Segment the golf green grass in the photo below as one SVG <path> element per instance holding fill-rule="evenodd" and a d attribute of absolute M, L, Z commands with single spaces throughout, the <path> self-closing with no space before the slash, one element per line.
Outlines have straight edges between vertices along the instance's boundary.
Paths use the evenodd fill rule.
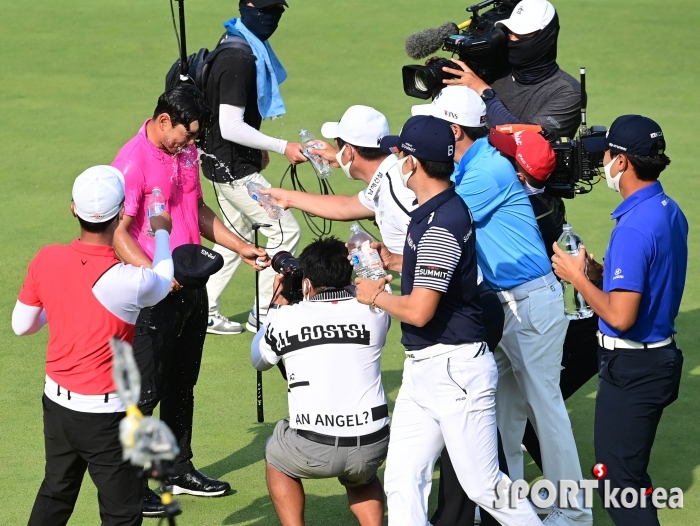
<path fill-rule="evenodd" d="M 0 0 L 0 142 L 3 148 L 0 170 L 0 459 L 0 526 L 25 525 L 44 470 L 41 404 L 47 331 L 18 339 L 10 329 L 11 313 L 29 261 L 47 243 L 68 243 L 78 235 L 78 225 L 68 212 L 72 180 L 89 165 L 110 163 L 121 145 L 131 138 L 150 114 L 163 87 L 164 75 L 178 55 L 167 1 Z M 640 113 L 656 119 L 664 129 L 672 164 L 660 178 L 668 194 L 679 202 L 691 225 L 690 256 L 687 285 L 677 325 L 679 343 L 686 356 L 679 399 L 663 415 L 649 468 L 655 487 L 680 487 L 685 494 L 684 509 L 659 511 L 663 526 L 700 525 L 700 463 L 698 399 L 700 395 L 700 300 L 698 235 L 700 186 L 696 173 L 700 47 L 697 42 L 700 12 L 694 0 L 650 1 L 560 0 L 555 3 L 560 15 L 559 65 L 576 76 L 581 65 L 588 67 L 589 123 L 609 125 L 618 114 Z M 414 102 L 401 91 L 401 66 L 411 62 L 402 51 L 405 37 L 416 30 L 466 18 L 467 3 L 451 0 L 381 2 L 366 0 L 328 1 L 293 0 L 271 42 L 290 75 L 282 89 L 288 112 L 283 119 L 263 123 L 263 132 L 294 141 L 301 126 L 318 134 L 323 121 L 335 120 L 352 104 L 370 104 L 387 115 L 392 132 L 398 132 Z M 263 446 L 275 422 L 287 415 L 285 383 L 275 370 L 265 373 L 265 424 L 255 422 L 255 374 L 248 361 L 251 333 L 230 337 L 208 336 L 198 385 L 193 443 L 196 466 L 208 475 L 229 481 L 236 492 L 220 499 L 182 497 L 179 525 L 247 524 L 264 526 L 278 524 L 264 481 Z M 621 199 L 602 183 L 589 195 L 567 202 L 570 221 L 594 254 L 602 257 L 613 225 L 609 215 Z M 238 14 L 235 0 L 186 0 L 189 52 L 214 44 L 223 31 L 222 22 Z M 334 480 L 306 482 L 308 525 L 354 525 L 342 487 Z M 596 382 L 592 380 L 567 402 L 585 476 L 594 463 L 592 440 Z M 254 275 L 250 269 L 241 267 L 223 296 L 221 312 L 243 323 L 253 303 Z M 400 386 L 402 359 L 398 324 L 394 324 L 382 360 L 384 385 L 392 403 Z M 87 476 L 70 525 L 99 525 L 95 487 Z M 358 192 L 363 184 L 347 180 L 338 169 L 330 180 L 336 192 Z M 264 175 L 277 185 L 286 166 L 285 159 L 275 154 Z M 595 525 L 612 525 L 596 495 Z M 311 169 L 307 165 L 299 169 L 307 188 L 315 186 Z M 336 223 L 332 231 L 341 238 L 348 237 L 348 224 Z M 525 471 L 531 481 L 541 475 L 532 464 Z M 206 201 L 216 208 L 210 185 L 205 192 Z M 312 240 L 306 229 L 302 245 Z"/>

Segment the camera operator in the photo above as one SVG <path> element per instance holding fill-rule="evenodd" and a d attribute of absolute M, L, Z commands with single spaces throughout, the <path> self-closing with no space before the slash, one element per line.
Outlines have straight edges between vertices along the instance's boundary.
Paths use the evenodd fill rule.
<path fill-rule="evenodd" d="M 478 293 L 475 241 L 469 209 L 456 193 L 450 179 L 454 166 L 455 138 L 447 122 L 431 116 L 414 116 L 406 122 L 399 137 L 389 136 L 382 139 L 381 148 L 387 151 L 401 151 L 399 167 L 404 183 L 415 193 L 419 206 L 412 212 L 402 259 L 402 296 L 395 296 L 384 289 L 390 277 L 378 280 L 356 279 L 358 301 L 382 309 L 402 322 L 402 342 L 407 350 L 402 384 L 396 401 L 385 479 L 390 525 L 425 524 L 434 463 L 445 446 L 453 453 L 452 460 L 460 483 L 470 497 L 505 525 L 532 525 L 540 523 L 526 499 L 519 499 L 510 507 L 494 509 L 496 485 L 502 480 L 509 481 L 498 469 L 495 404 L 497 372 L 493 355 L 485 342 Z"/>
<path fill-rule="evenodd" d="M 252 239 L 251 225 L 256 222 L 273 225 L 259 230 L 268 240 L 268 246 L 280 251 L 295 252 L 300 239 L 300 227 L 291 213 L 285 213 L 279 221 L 271 221 L 266 212 L 248 194 L 245 183 L 252 181 L 266 187 L 271 186 L 261 173 L 269 163 L 268 150 L 283 155 L 293 164 L 306 161 L 301 145 L 265 135 L 259 131 L 263 119 L 278 117 L 287 112 L 278 87 L 288 76 L 272 50 L 268 40 L 277 28 L 287 3 L 283 0 L 256 0 L 239 2 L 240 18 L 234 18 L 224 23 L 227 31 L 221 41 L 237 41 L 241 46 L 221 50 L 211 65 L 205 95 L 213 114 L 213 122 L 206 135 L 206 151 L 217 158 L 201 157 L 204 176 L 213 183 L 226 226 L 234 229 L 243 238 Z M 224 317 L 219 311 L 220 296 L 240 264 L 240 259 L 237 253 L 217 244 L 212 249 L 224 256 L 224 267 L 209 280 L 207 287 L 209 307 L 208 332 L 223 335 L 238 334 L 243 330 L 241 325 Z M 260 273 L 260 303 L 258 307 L 261 319 L 266 315 L 273 291 L 274 270 L 268 269 Z M 252 307 L 246 326 L 249 331 L 256 332 L 256 306 Z"/>
<path fill-rule="evenodd" d="M 623 201 L 611 215 L 616 222 L 604 259 L 603 290 L 599 290 L 586 276 L 586 253 L 583 245 L 577 256 L 572 256 L 554 246 L 553 269 L 560 278 L 572 284 L 600 317 L 598 338 L 599 386 L 596 401 L 594 440 L 596 461 L 607 466 L 606 481 L 613 491 L 630 487 L 639 497 L 634 508 L 611 507 L 607 510 L 616 526 L 658 525 L 657 509 L 649 500 L 652 483 L 647 469 L 656 432 L 664 409 L 678 397 L 683 357 L 674 340 L 674 322 L 678 313 L 685 283 L 688 257 L 688 223 L 678 204 L 665 194 L 658 177 L 671 161 L 664 153 L 666 145 L 662 130 L 655 121 L 639 115 L 625 115 L 615 120 L 606 137 L 594 138 L 585 144 L 589 151 L 604 151 L 604 167 L 608 187 L 622 195 Z"/>
<path fill-rule="evenodd" d="M 514 163 L 519 178 L 531 204 L 549 257 L 553 256 L 553 247 L 561 235 L 566 219 L 566 212 L 563 199 L 549 195 L 545 190 L 545 182 L 555 168 L 556 160 L 554 151 L 551 145 L 541 134 L 530 131 L 524 131 L 509 135 L 504 134 L 492 129 L 489 136 L 490 143 Z M 588 319 L 570 320 L 564 342 L 561 365 L 562 369 L 559 385 L 564 401 L 572 395 L 597 373 L 597 360 L 595 351 L 598 345 L 597 338 L 598 317 L 594 315 Z M 528 452 L 540 469 L 542 469 L 542 461 L 538 438 L 532 423 L 528 420 L 523 442 Z M 591 256 L 587 264 L 596 265 Z"/>
<path fill-rule="evenodd" d="M 155 187 L 160 188 L 165 201 L 165 209 L 174 217 L 171 239 L 172 249 L 183 245 L 200 244 L 202 237 L 237 252 L 246 263 L 259 270 L 269 263 L 256 264 L 258 258 L 268 259 L 265 251 L 245 242 L 226 228 L 216 215 L 204 202 L 198 167 L 198 154 L 194 142 L 201 127 L 205 127 L 209 117 L 209 109 L 199 90 L 192 85 L 182 84 L 160 95 L 152 119 L 147 119 L 135 137 L 122 147 L 112 164 L 123 172 L 125 183 L 125 214 L 114 235 L 114 248 L 124 262 L 150 268 L 154 254 L 154 239 L 148 232 L 149 200 Z M 158 304 L 141 310 L 137 319 L 133 346 L 134 356 L 142 376 L 142 390 L 139 408 L 148 416 L 161 402 L 161 418 L 173 432 L 181 450 L 174 463 L 174 476 L 168 479 L 176 494 L 185 493 L 201 496 L 220 496 L 230 489 L 229 483 L 209 478 L 194 468 L 191 444 L 194 407 L 194 390 L 199 374 L 207 324 L 207 308 L 206 279 L 196 284 L 184 284 L 173 278 L 172 292 Z M 145 485 L 144 515 L 160 516 L 164 510 L 159 497 Z"/>
<path fill-rule="evenodd" d="M 46 371 L 44 393 L 42 398 L 46 465 L 44 479 L 36 497 L 29 521 L 29 526 L 65 525 L 72 514 L 86 469 L 97 488 L 101 524 L 105 526 L 142 525 L 142 469 L 123 460 L 118 426 L 126 413 L 125 404 L 116 391 L 110 338 L 114 337 L 132 343 L 137 315 L 141 308 L 158 304 L 169 292 L 173 277 L 173 264 L 169 245 L 171 222 L 167 212 L 150 218 L 150 226 L 154 232 L 155 253 L 152 269 L 120 263 L 112 246 L 115 231 L 124 215 L 124 179 L 121 171 L 109 166 L 96 166 L 88 169 L 76 178 L 72 191 L 71 213 L 80 223 L 80 238 L 67 245 L 53 245 L 42 248 L 30 264 L 12 315 L 12 329 L 18 336 L 33 335 L 49 322 L 50 334 L 46 356 Z"/>
<path fill-rule="evenodd" d="M 351 279 L 352 269 L 344 243 L 332 237 L 310 243 L 302 252 L 298 262 L 303 270 L 303 302 L 291 305 L 281 296 L 276 297 L 264 325 L 253 340 L 251 359 L 256 370 L 268 370 L 284 358 L 288 382 L 289 417 L 278 422 L 266 445 L 266 472 L 268 489 L 281 523 L 285 526 L 304 526 L 304 494 L 302 479 L 322 479 L 336 477 L 346 489 L 350 508 L 362 526 L 381 526 L 384 515 L 384 498 L 381 483 L 375 473 L 386 458 L 389 439 L 388 408 L 380 374 L 380 357 L 390 323 L 389 316 L 382 311 L 372 311 L 355 299 Z M 276 288 L 280 286 L 282 275 L 277 275 Z"/>
<path fill-rule="evenodd" d="M 562 289 L 553 273 L 532 208 L 513 167 L 488 141 L 489 128 L 452 125 L 456 141 L 453 159 L 459 163 L 453 175 L 457 193 L 469 207 L 476 231 L 477 260 L 485 281 L 497 294 L 501 302 L 505 318 L 503 336 L 494 353 L 499 372 L 498 389 L 496 393 L 498 428 L 502 438 L 510 477 L 515 480 L 524 478 L 522 440 L 528 418 L 534 423 L 542 445 L 544 477 L 555 483 L 560 480 L 581 480 L 582 474 L 569 417 L 558 387 L 563 344 L 568 323 L 564 313 Z M 425 108 L 437 117 L 454 124 L 459 111 L 456 102 L 469 105 L 472 111 L 483 111 L 484 103 L 473 90 L 467 89 L 461 98 L 441 96 Z M 563 513 L 577 524 L 589 526 L 592 522 L 591 510 L 583 508 L 580 494 L 579 508 L 555 509 L 553 513 Z"/>
<path fill-rule="evenodd" d="M 380 151 L 378 146 L 381 138 L 389 134 L 389 126 L 385 116 L 372 107 L 356 105 L 350 107 L 343 115 L 339 122 L 326 122 L 321 129 L 324 137 L 335 140 L 336 148 L 322 141 L 324 148 L 312 150 L 343 170 L 347 177 L 365 182 L 367 187 L 356 195 L 319 195 L 274 188 L 260 191 L 264 194 L 271 195 L 283 208 L 295 208 L 325 219 L 345 221 L 374 218 L 380 230 L 384 244 L 391 253 L 401 255 L 405 241 L 406 228 L 410 219 L 409 212 L 415 208 L 415 194 L 402 185 L 395 155 Z"/>
<path fill-rule="evenodd" d="M 551 3 L 546 0 L 523 0 L 515 6 L 510 18 L 495 23 L 497 27 L 502 26 L 508 34 L 508 60 L 512 69 L 509 74 L 493 82 L 489 85 L 480 78 L 462 61 L 450 59 L 461 66 L 462 70 L 442 68 L 447 72 L 458 76 L 454 79 L 445 79 L 444 84 L 468 86 L 478 93 L 486 103 L 490 125 L 522 123 L 538 124 L 560 136 L 574 137 L 580 122 L 581 96 L 579 83 L 570 75 L 560 69 L 556 61 L 557 53 L 557 40 L 560 27 L 557 13 Z"/>

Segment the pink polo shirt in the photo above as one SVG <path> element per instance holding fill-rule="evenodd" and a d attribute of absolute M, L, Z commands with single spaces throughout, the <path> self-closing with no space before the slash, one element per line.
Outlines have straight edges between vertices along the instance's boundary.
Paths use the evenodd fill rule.
<path fill-rule="evenodd" d="M 157 148 L 146 136 L 146 126 L 152 119 L 148 119 L 134 137 L 121 148 L 112 165 L 123 172 L 125 180 L 125 214 L 134 218 L 129 232 L 146 255 L 152 260 L 154 256 L 155 246 L 155 239 L 147 234 L 149 226 L 147 215 L 147 200 L 154 187 L 159 187 L 165 199 L 165 209 L 170 213 L 172 220 L 172 231 L 170 235 L 170 246 L 172 250 L 183 244 L 201 244 L 198 222 L 198 201 L 203 195 L 199 175 L 199 157 L 195 146 L 188 147 L 176 155 L 169 154 Z"/>

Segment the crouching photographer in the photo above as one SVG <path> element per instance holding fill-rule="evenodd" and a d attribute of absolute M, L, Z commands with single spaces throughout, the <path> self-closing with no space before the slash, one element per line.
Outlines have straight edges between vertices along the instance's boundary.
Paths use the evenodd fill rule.
<path fill-rule="evenodd" d="M 258 370 L 270 369 L 284 359 L 288 383 L 289 417 L 278 422 L 266 445 L 266 476 L 269 493 L 283 526 L 303 526 L 305 497 L 302 479 L 322 479 L 336 477 L 346 489 L 350 508 L 362 526 L 381 526 L 384 514 L 384 493 L 376 472 L 386 457 L 389 439 L 388 408 L 380 374 L 380 356 L 390 324 L 389 316 L 381 310 L 375 312 L 355 299 L 347 248 L 338 238 L 330 237 L 315 241 L 306 247 L 297 261 L 288 254 L 276 254 L 274 268 L 281 273 L 276 276 L 275 291 L 283 291 L 274 298 L 264 325 L 253 340 L 251 355 L 252 365 Z"/>

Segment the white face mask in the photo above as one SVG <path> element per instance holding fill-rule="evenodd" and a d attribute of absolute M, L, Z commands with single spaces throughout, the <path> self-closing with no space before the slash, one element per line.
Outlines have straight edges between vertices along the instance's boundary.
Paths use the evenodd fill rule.
<path fill-rule="evenodd" d="M 412 157 L 410 155 L 398 160 L 397 165 L 402 179 L 403 185 L 407 187 L 408 179 L 415 173 L 416 169 L 411 170 L 408 174 L 403 174 L 403 165 Z M 415 159 L 414 162 L 415 164 Z"/>
<path fill-rule="evenodd" d="M 353 162 L 352 157 L 350 161 L 346 164 L 342 164 L 342 157 L 343 153 L 347 146 L 347 143 L 342 148 L 336 155 L 336 159 L 339 165 L 348 178 L 354 179 L 350 173 L 350 168 Z"/>
<path fill-rule="evenodd" d="M 305 278 L 302 282 L 303 301 L 310 301 L 311 284 L 310 280 L 306 279 Z"/>
<path fill-rule="evenodd" d="M 604 165 L 604 170 L 608 187 L 616 192 L 620 193 L 620 180 L 624 170 L 621 171 L 614 177 L 611 176 L 611 169 L 613 164 L 617 159 L 620 155 L 616 155 L 608 164 Z"/>

